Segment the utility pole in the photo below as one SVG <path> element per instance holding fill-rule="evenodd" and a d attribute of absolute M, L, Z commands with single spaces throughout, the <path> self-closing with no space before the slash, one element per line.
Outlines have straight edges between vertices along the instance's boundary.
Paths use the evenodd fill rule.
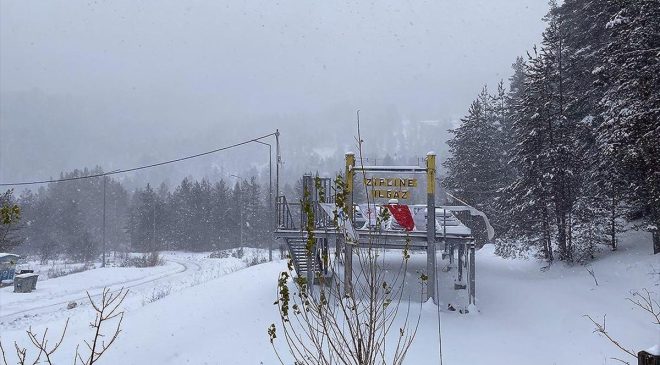
<path fill-rule="evenodd" d="M 275 193 L 275 199 L 280 196 L 279 185 L 279 169 L 281 161 L 280 146 L 279 139 L 280 133 L 277 128 L 275 133 L 276 141 L 276 170 Z M 278 211 L 277 205 L 272 213 L 274 216 L 274 223 L 273 225 L 276 230 L 277 227 L 275 227 L 278 223 L 278 214 L 277 209 Z M 282 254 L 280 250 L 280 257 Z"/>
<path fill-rule="evenodd" d="M 156 251 L 156 198 L 154 195 L 153 208 L 153 226 L 152 245 L 152 252 Z"/>
<path fill-rule="evenodd" d="M 269 261 L 272 261 L 272 254 L 273 248 L 272 246 L 274 237 L 273 234 L 274 229 L 273 214 L 272 216 L 273 208 L 273 191 L 272 168 L 272 145 L 255 139 L 255 142 L 264 145 L 268 146 L 269 150 L 269 200 L 268 207 L 270 214 L 268 215 L 269 239 Z"/>
<path fill-rule="evenodd" d="M 276 175 L 275 188 L 276 196 L 279 196 L 280 193 L 279 188 L 279 173 L 281 161 L 281 156 L 279 138 L 280 134 L 278 129 L 277 128 L 275 133 L 276 141 Z"/>
<path fill-rule="evenodd" d="M 102 236 L 102 267 L 106 267 L 106 189 L 107 177 L 105 174 L 103 177 L 103 213 Z"/>

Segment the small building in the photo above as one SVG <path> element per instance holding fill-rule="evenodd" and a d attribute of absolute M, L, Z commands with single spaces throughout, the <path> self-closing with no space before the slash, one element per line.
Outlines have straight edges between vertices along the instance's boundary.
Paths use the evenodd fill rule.
<path fill-rule="evenodd" d="M 16 265 L 17 262 L 20 258 L 20 256 L 16 254 L 6 253 L 0 253 L 0 286 L 7 285 L 12 283 L 14 278 Z"/>

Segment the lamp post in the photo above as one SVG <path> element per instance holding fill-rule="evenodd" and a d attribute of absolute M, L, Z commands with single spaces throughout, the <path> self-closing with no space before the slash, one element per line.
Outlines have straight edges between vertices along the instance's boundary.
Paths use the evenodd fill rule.
<path fill-rule="evenodd" d="M 272 241 L 273 239 L 272 234 L 273 224 L 272 220 L 273 204 L 273 196 L 272 165 L 272 145 L 268 143 L 257 140 L 253 141 L 255 142 L 269 147 L 269 152 L 269 201 L 268 205 L 269 211 L 269 220 L 268 218 L 269 224 L 269 235 L 270 233 L 269 242 L 269 261 L 272 261 Z"/>
<path fill-rule="evenodd" d="M 234 177 L 238 179 L 238 183 L 237 181 L 238 187 L 239 200 L 240 220 L 240 227 L 239 246 L 243 248 L 243 225 L 245 224 L 243 216 L 243 210 L 242 195 L 240 181 L 242 178 L 239 176 L 234 174 L 230 174 L 230 177 Z"/>

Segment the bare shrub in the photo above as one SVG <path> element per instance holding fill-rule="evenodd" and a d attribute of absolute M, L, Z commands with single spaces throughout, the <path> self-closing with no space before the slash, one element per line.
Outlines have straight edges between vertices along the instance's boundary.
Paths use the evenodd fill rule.
<path fill-rule="evenodd" d="M 230 257 L 230 253 L 226 250 L 220 250 L 222 251 L 218 251 L 212 252 L 209 256 L 209 258 L 226 258 Z"/>
<path fill-rule="evenodd" d="M 235 258 L 241 259 L 243 258 L 245 254 L 244 249 L 243 247 L 239 247 L 239 248 L 233 251 L 232 252 L 231 256 Z"/>
<path fill-rule="evenodd" d="M 55 278 L 86 271 L 94 268 L 95 266 L 90 263 L 86 263 L 81 266 L 73 266 L 70 268 L 58 266 L 53 265 L 50 269 L 49 267 L 47 274 L 48 278 Z"/>
<path fill-rule="evenodd" d="M 648 313 L 652 318 L 652 324 L 660 326 L 660 306 L 657 300 L 652 297 L 652 292 L 649 292 L 646 288 L 642 288 L 642 294 L 638 291 L 631 292 L 632 297 L 626 298 L 630 302 L 643 311 Z M 595 325 L 593 332 L 602 335 L 614 345 L 623 352 L 635 358 L 637 358 L 635 351 L 625 347 L 613 336 L 606 330 L 606 315 L 603 316 L 602 322 L 598 322 L 588 315 L 583 316 L 587 318 Z M 616 358 L 611 358 L 613 359 L 626 364 L 631 364 L 627 361 Z"/>
<path fill-rule="evenodd" d="M 417 332 L 421 316 L 421 306 L 427 276 L 422 274 L 420 278 L 420 309 L 416 317 L 412 315 L 410 297 L 404 305 L 403 296 L 409 255 L 408 248 L 411 240 L 407 239 L 398 269 L 386 272 L 384 258 L 380 256 L 376 235 L 369 234 L 367 243 L 351 242 L 351 238 L 337 221 L 337 211 L 350 212 L 354 207 L 346 205 L 348 193 L 342 179 L 339 175 L 335 182 L 337 193 L 334 221 L 346 243 L 355 246 L 359 270 L 352 286 L 344 291 L 338 280 L 331 280 L 317 273 L 315 279 L 320 285 L 316 287 L 304 277 L 295 277 L 292 259 L 288 261 L 287 270 L 279 274 L 277 289 L 277 305 L 280 318 L 280 325 L 271 324 L 267 331 L 274 350 L 280 362 L 285 363 L 274 344 L 279 329 L 295 364 L 357 364 L 364 365 L 387 364 L 402 364 Z M 314 229 L 314 211 L 309 202 L 309 192 L 305 186 L 302 208 L 307 216 L 306 232 L 307 236 L 307 255 L 316 259 Z M 376 228 L 388 217 L 385 209 L 377 221 Z M 397 319 L 403 320 L 400 326 L 394 326 Z M 358 136 L 361 157 L 361 140 Z M 321 257 L 324 262 L 328 257 Z"/>
<path fill-rule="evenodd" d="M 152 303 L 170 295 L 171 293 L 171 286 L 168 286 L 164 287 L 154 288 L 150 296 L 146 298 L 143 300 L 143 304 L 150 303 Z"/>
<path fill-rule="evenodd" d="M 104 288 L 100 301 L 95 302 L 88 291 L 87 295 L 95 312 L 95 319 L 90 325 L 94 332 L 93 336 L 90 341 L 84 340 L 87 355 L 80 351 L 80 345 L 77 345 L 73 364 L 91 365 L 97 362 L 102 355 L 110 348 L 120 334 L 124 313 L 119 308 L 129 291 L 122 289 L 112 294 L 109 288 Z M 60 347 L 65 337 L 69 321 L 68 318 L 58 340 L 51 347 L 47 338 L 48 328 L 40 335 L 28 328 L 27 334 L 32 346 L 37 352 L 34 360 L 28 361 L 28 348 L 22 348 L 14 341 L 14 345 L 18 365 L 33 364 L 53 364 L 52 356 Z M 0 351 L 4 365 L 9 365 L 4 347 L 0 341 Z M 106 325 L 114 321 L 114 328 L 106 333 Z"/>
<path fill-rule="evenodd" d="M 164 264 L 164 260 L 162 259 L 157 251 L 153 251 L 155 252 L 146 253 L 141 256 L 137 257 L 133 257 L 129 256 L 122 261 L 120 265 L 122 267 L 135 267 L 139 268 L 152 267 L 159 266 Z"/>
<path fill-rule="evenodd" d="M 256 255 L 251 258 L 248 259 L 248 258 L 243 259 L 243 262 L 247 265 L 245 266 L 249 267 L 261 264 L 269 261 L 265 258 L 258 255 Z"/>

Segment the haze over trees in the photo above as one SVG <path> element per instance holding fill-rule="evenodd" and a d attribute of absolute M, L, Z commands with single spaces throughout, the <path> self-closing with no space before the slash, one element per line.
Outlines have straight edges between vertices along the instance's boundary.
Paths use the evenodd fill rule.
<path fill-rule="evenodd" d="M 106 176 L 106 227 L 105 234 L 106 246 L 109 251 L 130 252 L 148 252 L 166 250 L 208 251 L 245 246 L 261 247 L 269 243 L 269 226 L 272 217 L 267 209 L 268 190 L 259 185 L 256 178 L 238 181 L 232 187 L 222 179 L 212 184 L 207 180 L 196 181 L 186 178 L 171 191 L 163 184 L 156 190 L 150 184 L 129 193 L 118 180 Z M 63 256 L 80 261 L 92 261 L 101 253 L 103 234 L 103 178 L 90 178 L 57 183 L 51 183 L 33 192 L 27 189 L 15 198 L 10 190 L 3 196 L 2 205 L 17 204 L 21 208 L 20 225 L 11 226 L 11 246 L 2 244 L 5 250 L 11 248 L 20 253 L 36 255 L 43 261 Z M 84 169 L 62 174 L 61 178 L 81 177 L 102 173 L 99 167 L 92 169 Z"/>

